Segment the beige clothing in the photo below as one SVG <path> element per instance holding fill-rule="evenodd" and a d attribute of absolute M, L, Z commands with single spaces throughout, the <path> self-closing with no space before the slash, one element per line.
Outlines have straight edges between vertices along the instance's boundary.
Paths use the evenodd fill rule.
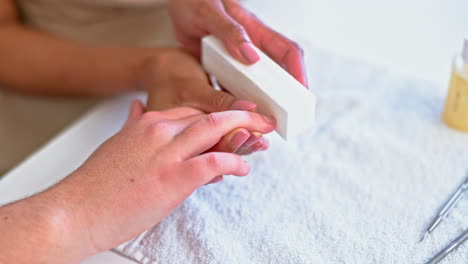
<path fill-rule="evenodd" d="M 29 27 L 34 28 L 71 39 L 94 43 L 100 43 L 147 46 L 166 45 L 175 45 L 165 3 L 159 0 L 18 0 L 17 3 L 24 22 Z M 0 88 L 0 176 L 50 139 L 65 127 L 96 103 L 97 99 L 65 99 L 33 97 L 6 92 Z"/>

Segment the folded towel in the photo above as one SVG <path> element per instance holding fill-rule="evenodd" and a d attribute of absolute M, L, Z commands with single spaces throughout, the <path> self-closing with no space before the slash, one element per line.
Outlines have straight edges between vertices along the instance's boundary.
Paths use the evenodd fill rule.
<path fill-rule="evenodd" d="M 468 194 L 441 225 L 423 243 L 417 243 L 436 211 L 461 182 L 468 169 L 468 135 L 449 129 L 439 120 L 447 88 L 411 79 L 348 59 L 333 56 L 318 50 L 308 50 L 308 65 L 313 77 L 311 83 L 318 100 L 316 127 L 306 132 L 294 141 L 286 143 L 276 135 L 271 135 L 271 149 L 246 158 L 252 168 L 250 175 L 244 178 L 227 177 L 222 183 L 202 187 L 160 223 L 134 240 L 120 246 L 115 250 L 142 263 L 392 263 L 424 263 L 468 227 Z M 446 258 L 442 263 L 468 264 L 468 242 Z"/>

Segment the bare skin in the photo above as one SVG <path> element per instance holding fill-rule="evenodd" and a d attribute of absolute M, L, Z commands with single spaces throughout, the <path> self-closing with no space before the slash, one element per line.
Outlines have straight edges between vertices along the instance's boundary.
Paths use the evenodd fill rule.
<path fill-rule="evenodd" d="M 20 22 L 15 0 L 0 0 L 0 86 L 15 92 L 51 96 L 107 96 L 138 89 L 149 91 L 148 110 L 159 110 L 146 112 L 141 103 L 133 104 L 129 120 L 122 130 L 106 142 L 77 170 L 60 183 L 43 192 L 0 208 L 0 263 L 76 263 L 87 256 L 113 247 L 132 238 L 158 222 L 200 186 L 221 180 L 223 174 L 246 175 L 250 169 L 238 155 L 266 149 L 269 144 L 261 135 L 274 130 L 274 123 L 255 113 L 256 104 L 237 100 L 227 93 L 213 90 L 196 60 L 200 53 L 199 39 L 208 34 L 218 35 L 235 58 L 246 64 L 256 63 L 258 56 L 251 48 L 252 42 L 265 52 L 303 84 L 307 85 L 301 49 L 297 44 L 269 28 L 234 0 L 170 0 L 169 9 L 176 33 L 184 51 L 174 47 L 152 48 L 123 47 L 80 43 L 28 28 Z"/>
<path fill-rule="evenodd" d="M 185 49 L 194 55 L 200 57 L 200 38 L 209 34 L 213 34 L 221 39 L 230 53 L 241 62 L 248 64 L 252 64 L 259 60 L 259 58 L 255 51 L 251 48 L 252 43 L 258 47 L 289 72 L 294 77 L 305 86 L 307 86 L 307 78 L 303 58 L 303 52 L 300 46 L 261 22 L 255 15 L 251 13 L 240 4 L 238 0 L 169 0 L 169 10 L 175 29 L 176 37 Z"/>
<path fill-rule="evenodd" d="M 208 115 L 189 107 L 181 107 L 159 112 L 145 112 L 141 103 L 134 103 L 127 122 L 121 131 L 101 145 L 82 166 L 58 184 L 46 191 L 0 208 L 0 247 L 3 251 L 0 255 L 0 263 L 77 263 L 87 256 L 110 249 L 138 235 L 161 220 L 198 188 L 210 182 L 220 175 L 227 174 L 246 176 L 251 168 L 239 155 L 230 153 L 213 151 L 213 147 L 228 133 L 236 128 L 241 127 L 263 133 L 270 133 L 275 127 L 274 121 L 255 113 L 246 111 L 230 111 L 214 113 Z"/>
<path fill-rule="evenodd" d="M 142 72 L 141 85 L 145 87 L 149 91 L 147 105 L 147 110 L 162 110 L 178 106 L 188 106 L 193 107 L 207 113 L 229 110 L 238 110 L 255 111 L 256 105 L 247 101 L 236 100 L 234 97 L 227 93 L 213 89 L 205 73 L 198 62 L 191 55 L 181 52 L 168 52 L 157 60 L 148 61 L 144 72 Z M 251 133 L 245 129 L 239 128 L 228 134 L 220 143 L 216 150 L 230 152 L 234 152 L 244 155 L 250 154 L 257 151 L 266 150 L 269 146 L 269 142 L 259 133 Z"/>

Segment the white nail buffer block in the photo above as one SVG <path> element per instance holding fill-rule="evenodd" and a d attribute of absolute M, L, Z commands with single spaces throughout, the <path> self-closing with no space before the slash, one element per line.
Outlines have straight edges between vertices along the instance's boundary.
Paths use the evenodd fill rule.
<path fill-rule="evenodd" d="M 293 137 L 305 129 L 313 125 L 314 121 L 316 99 L 314 95 L 282 68 L 261 51 L 255 48 L 261 59 L 256 64 L 248 66 L 241 63 L 230 56 L 220 40 L 213 36 L 208 36 L 203 38 L 202 43 L 202 64 L 206 71 L 215 76 L 219 83 L 232 94 L 239 99 L 251 101 L 257 104 L 259 113 L 272 116 L 277 120 L 277 127 L 276 131 L 285 139 Z"/>

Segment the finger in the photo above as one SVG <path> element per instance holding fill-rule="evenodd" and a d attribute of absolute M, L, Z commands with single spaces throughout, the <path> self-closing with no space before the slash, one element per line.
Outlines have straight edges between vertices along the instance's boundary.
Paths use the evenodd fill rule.
<path fill-rule="evenodd" d="M 229 110 L 236 110 L 247 111 L 251 111 L 256 112 L 257 105 L 249 101 L 243 100 L 236 100 L 231 106 Z"/>
<path fill-rule="evenodd" d="M 253 131 L 252 133 L 251 131 L 251 135 L 249 139 L 244 145 L 248 147 L 249 147 L 257 143 L 263 136 L 263 134 L 257 131 Z"/>
<path fill-rule="evenodd" d="M 201 186 L 209 182 L 219 175 L 227 175 L 246 176 L 250 171 L 250 166 L 238 155 L 230 153 L 214 152 L 207 153 L 197 156 L 182 163 L 182 167 L 185 176 L 189 178 L 196 186 Z"/>
<path fill-rule="evenodd" d="M 172 131 L 174 136 L 175 136 L 182 132 L 186 127 L 207 115 L 201 111 L 191 107 L 175 107 L 165 111 L 159 112 L 161 117 L 162 118 L 168 121 L 174 121 L 174 125 Z"/>
<path fill-rule="evenodd" d="M 308 84 L 307 75 L 306 71 L 303 57 L 304 57 L 302 48 L 297 44 L 293 42 L 288 48 L 285 57 L 283 57 L 283 63 L 287 71 L 297 80 L 303 85 L 308 88 Z M 273 51 L 269 53 L 269 54 L 273 54 Z M 270 49 L 273 50 L 275 49 Z"/>
<path fill-rule="evenodd" d="M 201 87 L 198 89 L 199 93 L 195 96 L 194 101 L 191 105 L 207 113 L 218 112 L 229 110 L 236 100 L 235 97 L 228 93 L 222 91 L 218 91 L 214 89 L 210 86 L 206 85 L 208 87 Z"/>
<path fill-rule="evenodd" d="M 237 100 L 231 105 L 229 110 L 237 110 L 250 111 L 254 111 L 255 113 L 257 105 L 255 103 L 245 100 Z M 223 86 L 219 84 L 214 76 L 210 74 L 208 74 L 209 79 L 212 86 L 216 91 L 222 91 L 227 93 L 230 94 Z"/>
<path fill-rule="evenodd" d="M 268 27 L 254 15 L 237 3 L 232 1 L 227 1 L 228 9 L 227 7 L 228 12 L 236 21 L 242 25 L 256 46 L 267 54 L 271 58 L 280 65 L 285 67 L 286 70 L 297 80 L 306 87 L 308 86 L 302 48 L 296 43 L 290 40 L 284 36 Z"/>
<path fill-rule="evenodd" d="M 252 148 L 252 146 L 258 143 L 262 138 L 263 134 L 256 131 L 252 132 L 251 131 L 249 139 L 236 151 L 236 153 L 242 155 Z"/>
<path fill-rule="evenodd" d="M 267 139 L 265 138 L 261 138 L 258 142 L 248 147 L 241 147 L 236 153 L 236 154 L 243 155 L 249 155 L 255 152 L 268 150 L 267 149 L 269 148 L 269 143 Z"/>
<path fill-rule="evenodd" d="M 175 34 L 176 39 L 182 44 L 182 48 L 197 59 L 199 61 L 200 61 L 201 47 L 200 38 L 198 37 L 192 37 L 189 35 L 179 31 L 176 31 Z"/>
<path fill-rule="evenodd" d="M 257 108 L 256 110 L 257 105 L 255 103 L 245 100 L 236 100 L 231 106 L 229 110 L 236 110 L 251 111 L 256 112 Z M 223 86 L 218 83 L 216 79 L 213 75 L 209 74 L 208 76 L 211 84 L 215 90 L 220 91 L 226 92 L 226 93 L 230 94 Z"/>
<path fill-rule="evenodd" d="M 180 134 L 176 138 L 174 142 L 171 146 L 175 150 L 186 149 L 185 158 L 189 158 L 204 152 L 212 147 L 224 136 L 236 128 L 244 128 L 250 131 L 257 131 L 261 133 L 268 133 L 274 130 L 275 126 L 275 121 L 270 117 L 263 116 L 256 113 L 245 111 L 224 111 L 226 112 L 211 113 L 191 125 Z"/>
<path fill-rule="evenodd" d="M 167 110 L 161 111 L 162 116 L 166 119 L 171 120 L 175 120 L 187 118 L 194 116 L 204 116 L 205 114 L 201 111 L 192 107 L 182 106 L 178 107 L 171 108 Z"/>
<path fill-rule="evenodd" d="M 247 129 L 239 128 L 232 131 L 228 134 L 221 138 L 219 142 L 214 146 L 206 152 L 228 152 L 233 153 L 237 152 L 240 147 L 245 145 L 245 143 L 251 138 L 251 134 Z M 207 115 L 205 114 L 198 114 L 183 118 L 178 121 L 178 126 L 180 129 L 174 134 L 179 134 L 185 128 Z M 262 136 L 262 134 L 260 133 L 253 132 L 254 134 Z M 257 140 L 253 143 L 255 143 L 259 140 Z M 252 142 L 249 146 L 253 144 Z"/>
<path fill-rule="evenodd" d="M 298 81 L 302 84 L 307 87 L 307 80 L 304 62 L 303 59 L 303 51 L 300 45 L 288 39 L 280 34 L 269 29 L 266 26 L 264 30 L 270 30 L 270 32 L 261 40 L 259 44 L 259 48 L 264 51 L 267 55 L 280 65 L 284 66 L 285 69 Z"/>
<path fill-rule="evenodd" d="M 257 62 L 260 58 L 253 46 L 244 28 L 229 15 L 224 8 L 223 4 L 220 2 L 207 2 L 209 1 L 203 3 L 202 7 L 200 9 L 201 15 L 205 20 L 204 22 L 207 26 L 210 32 L 219 38 L 224 44 L 229 53 L 235 58 L 241 62 L 249 65 Z"/>
<path fill-rule="evenodd" d="M 165 119 L 166 123 L 170 122 L 172 124 L 171 127 L 171 133 L 174 137 L 178 135 L 182 132 L 189 126 L 206 116 L 206 115 L 207 114 L 203 113 L 201 114 L 195 114 L 180 118 L 181 119 L 169 118 L 166 117 L 161 114 L 161 116 Z"/>
<path fill-rule="evenodd" d="M 234 153 L 249 139 L 250 135 L 249 131 L 245 129 L 241 128 L 237 129 L 236 129 L 225 136 L 214 146 L 210 149 L 209 148 L 208 152 L 227 152 Z"/>
<path fill-rule="evenodd" d="M 263 137 L 261 143 L 262 143 L 258 151 L 265 151 L 269 149 L 270 144 L 268 139 L 264 138 Z"/>
<path fill-rule="evenodd" d="M 136 100 L 132 101 L 127 119 L 124 125 L 125 126 L 126 126 L 132 123 L 140 117 L 141 117 L 146 110 L 143 104 L 140 100 Z"/>
<path fill-rule="evenodd" d="M 207 184 L 212 184 L 217 183 L 223 180 L 225 178 L 222 176 L 218 176 L 216 177 L 206 184 L 209 185 Z"/>

